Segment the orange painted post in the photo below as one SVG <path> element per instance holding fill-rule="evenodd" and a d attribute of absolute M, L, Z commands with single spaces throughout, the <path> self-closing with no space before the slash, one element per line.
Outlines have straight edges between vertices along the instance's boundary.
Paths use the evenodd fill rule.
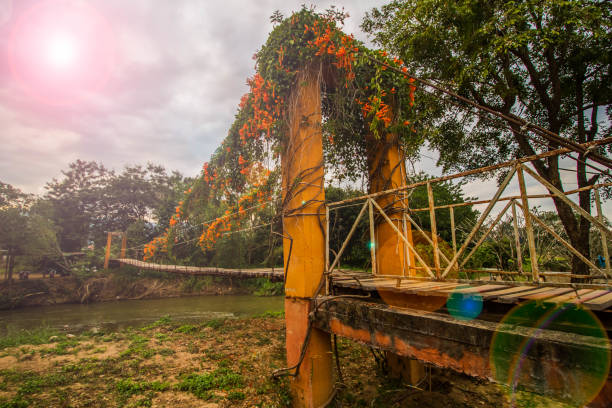
<path fill-rule="evenodd" d="M 309 326 L 309 316 L 312 306 L 312 300 L 323 281 L 325 262 L 325 242 L 324 175 L 321 124 L 321 107 L 320 84 L 315 73 L 304 71 L 298 80 L 293 95 L 289 135 L 282 152 L 282 181 L 284 204 L 283 212 L 284 258 L 286 276 L 285 287 L 286 344 L 288 366 L 293 367 L 300 362 L 302 348 L 309 331 L 310 336 L 297 376 L 292 378 L 291 387 L 295 406 L 311 408 L 323 406 L 331 397 L 333 390 L 333 378 L 330 334 Z"/>
<path fill-rule="evenodd" d="M 396 135 L 389 133 L 381 135 L 379 139 L 369 136 L 367 143 L 367 154 L 371 193 L 397 188 L 406 185 L 406 178 L 405 159 L 401 151 L 398 140 Z M 412 276 L 416 274 L 416 269 L 409 269 L 415 266 L 415 260 L 414 255 L 392 227 L 380 216 L 375 228 L 376 241 L 374 244 L 376 253 L 375 260 L 376 264 L 375 268 L 378 274 L 387 275 L 405 275 Z M 409 208 L 405 191 L 400 193 L 380 197 L 376 201 L 400 231 L 404 232 L 408 241 L 413 245 L 411 224 L 405 220 L 404 212 Z M 424 365 L 419 361 L 387 352 L 386 357 L 392 375 L 399 377 L 411 384 L 417 384 L 425 375 Z"/>
<path fill-rule="evenodd" d="M 367 153 L 370 182 L 370 193 L 396 188 L 406 185 L 406 174 L 404 157 L 399 147 L 397 136 L 393 134 L 383 134 L 379 140 L 370 135 L 367 145 L 368 149 Z M 405 244 L 393 229 L 382 217 L 378 217 L 374 245 L 376 249 L 376 269 L 378 274 L 391 275 L 404 275 L 413 276 L 415 270 L 408 267 L 415 267 L 414 254 L 408 250 Z M 380 197 L 376 200 L 400 231 L 406 231 L 407 240 L 412 243 L 412 230 L 410 222 L 404 223 L 403 213 L 408 206 L 405 192 Z"/>
<path fill-rule="evenodd" d="M 107 235 L 107 244 L 106 248 L 104 265 L 104 269 L 108 269 L 109 265 L 110 253 L 111 249 L 112 237 L 112 232 L 108 232 Z"/>

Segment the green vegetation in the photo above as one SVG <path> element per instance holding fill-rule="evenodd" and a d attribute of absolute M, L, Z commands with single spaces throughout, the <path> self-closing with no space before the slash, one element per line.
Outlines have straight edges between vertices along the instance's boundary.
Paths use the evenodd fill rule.
<path fill-rule="evenodd" d="M 206 400 L 223 406 L 290 407 L 289 377 L 271 378 L 272 371 L 286 366 L 284 321 L 281 315 L 268 313 L 267 317 L 215 320 L 188 325 L 180 324 L 164 318 L 145 328 L 139 329 L 128 328 L 108 333 L 84 333 L 68 340 L 61 336 L 55 341 L 39 344 L 36 337 L 31 338 L 37 344 L 22 344 L 4 348 L 5 355 L 0 360 L 0 407 L 21 407 L 44 408 L 51 406 L 92 407 L 145 407 L 170 405 L 195 406 Z M 346 387 L 339 389 L 335 406 L 367 407 L 434 406 L 470 407 L 475 405 L 507 407 L 506 395 L 500 386 L 476 381 L 467 377 L 434 370 L 432 392 L 405 388 L 392 380 L 377 365 L 368 348 L 340 338 L 338 348 Z M 534 407 L 553 406 L 551 401 L 540 396 L 519 391 L 516 401 L 526 401 Z M 66 341 L 70 341 L 69 353 L 59 355 L 46 352 Z M 566 408 L 564 404 L 554 400 L 554 406 Z"/>
<path fill-rule="evenodd" d="M 210 399 L 213 395 L 210 391 L 215 389 L 230 390 L 230 389 L 242 387 L 243 383 L 243 379 L 241 375 L 233 372 L 227 368 L 220 368 L 210 373 L 204 374 L 196 374 L 194 373 L 184 376 L 176 387 L 182 391 L 188 391 L 202 399 Z M 245 395 L 241 392 L 243 399 Z"/>
<path fill-rule="evenodd" d="M 33 330 L 17 329 L 8 325 L 6 333 L 0 336 L 0 351 L 8 347 L 13 347 L 27 344 L 34 345 L 47 344 L 52 336 L 59 336 L 59 332 L 57 330 L 46 327 L 41 327 Z"/>

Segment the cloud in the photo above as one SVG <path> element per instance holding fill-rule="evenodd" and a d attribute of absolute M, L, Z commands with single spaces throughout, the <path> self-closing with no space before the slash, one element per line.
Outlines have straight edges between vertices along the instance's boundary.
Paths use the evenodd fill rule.
<path fill-rule="evenodd" d="M 7 38 L 15 22 L 30 6 L 40 3 L 32 0 L 18 1 L 0 0 L 0 36 L 0 118 L 2 126 L 0 137 L 0 179 L 30 192 L 42 192 L 42 186 L 75 159 L 95 160 L 117 169 L 129 164 L 151 161 L 182 172 L 187 175 L 196 175 L 225 136 L 233 120 L 240 98 L 248 90 L 245 80 L 255 72 L 252 56 L 263 44 L 272 28 L 269 17 L 277 8 L 286 15 L 301 7 L 302 1 L 267 0 L 256 2 L 229 0 L 218 3 L 195 0 L 180 0 L 169 2 L 156 2 L 141 0 L 93 0 L 88 2 L 107 22 L 115 45 L 110 76 L 103 88 L 80 92 L 73 104 L 54 106 L 37 101 L 11 74 L 6 56 Z M 363 13 L 383 1 L 352 0 L 344 2 L 346 10 L 352 14 L 345 29 L 365 41 L 358 29 Z M 313 2 L 320 11 L 328 8 L 333 2 Z"/>

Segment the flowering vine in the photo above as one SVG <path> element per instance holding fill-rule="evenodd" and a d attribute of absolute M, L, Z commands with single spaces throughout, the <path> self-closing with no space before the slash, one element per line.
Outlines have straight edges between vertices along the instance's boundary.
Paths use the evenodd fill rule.
<path fill-rule="evenodd" d="M 178 206 L 170 222 L 170 231 L 152 241 L 145 249 L 145 254 L 151 258 L 158 251 L 168 250 L 169 235 L 183 224 L 201 223 L 202 228 L 197 242 L 203 251 L 210 251 L 223 234 L 245 227 L 254 222 L 252 214 L 269 209 L 279 190 L 278 154 L 288 132 L 289 101 L 291 93 L 297 85 L 298 73 L 307 67 L 326 67 L 325 76 L 334 80 L 325 80 L 323 102 L 326 162 L 329 166 L 344 167 L 354 177 L 362 170 L 366 132 L 377 137 L 386 132 L 394 132 L 408 147 L 415 136 L 413 104 L 416 87 L 402 61 L 396 58 L 392 59 L 383 51 L 370 50 L 352 36 L 344 33 L 340 28 L 346 15 L 336 9 L 317 14 L 313 9 L 303 8 L 277 24 L 263 47 L 255 55 L 256 73 L 246 81 L 250 91 L 241 98 L 235 119 L 226 137 L 209 162 L 204 163 L 200 176 Z M 406 76 L 388 69 L 375 61 L 380 61 L 403 70 Z M 213 221 L 204 220 L 202 207 Z"/>

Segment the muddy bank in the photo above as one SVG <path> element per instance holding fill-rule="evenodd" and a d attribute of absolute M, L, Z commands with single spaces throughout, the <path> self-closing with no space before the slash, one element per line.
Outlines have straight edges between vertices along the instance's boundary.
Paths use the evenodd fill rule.
<path fill-rule="evenodd" d="M 263 278 L 232 280 L 231 278 L 202 276 L 198 277 L 160 276 L 138 275 L 138 273 L 115 272 L 83 278 L 72 276 L 49 278 L 37 278 L 25 280 L 14 280 L 11 285 L 6 281 L 0 281 L 0 310 L 4 310 L 32 306 L 42 306 L 62 304 L 102 302 L 116 300 L 128 300 L 207 295 L 247 294 L 261 291 L 265 294 L 273 294 L 278 290 L 277 285 L 268 282 Z"/>

